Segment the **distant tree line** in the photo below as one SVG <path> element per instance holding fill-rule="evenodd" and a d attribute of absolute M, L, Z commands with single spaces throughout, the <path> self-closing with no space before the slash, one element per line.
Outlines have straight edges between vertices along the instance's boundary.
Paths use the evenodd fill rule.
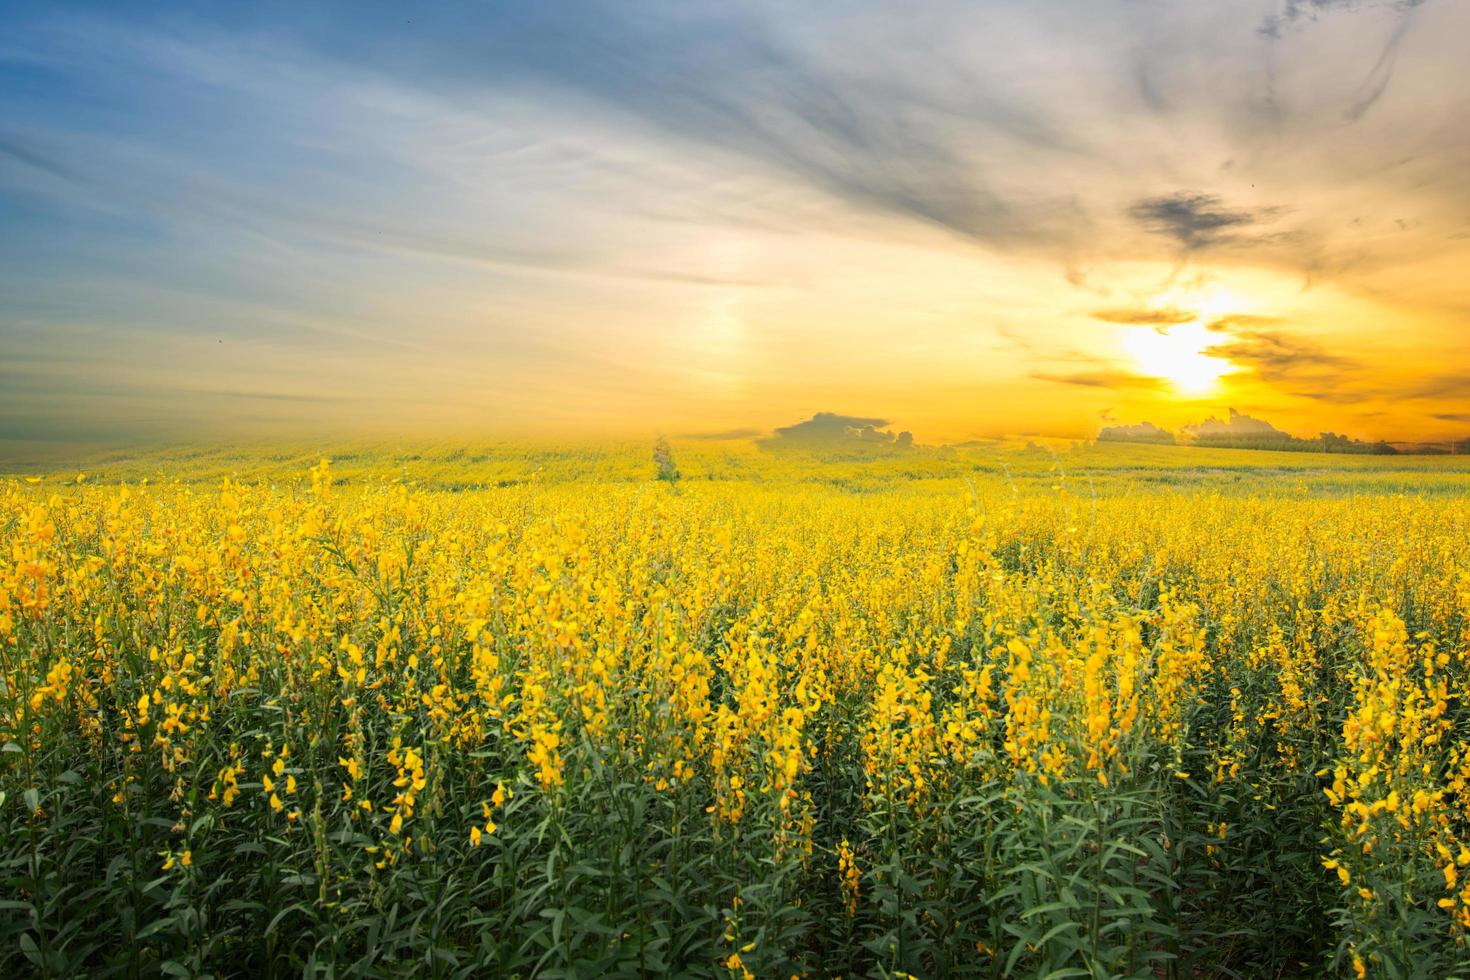
<path fill-rule="evenodd" d="M 1176 445 L 1176 438 L 1173 432 L 1164 429 L 1146 421 L 1132 425 L 1122 425 L 1103 427 L 1098 436 L 1099 441 L 1165 445 Z"/>
<path fill-rule="evenodd" d="M 1283 434 L 1243 435 L 1205 435 L 1196 437 L 1192 444 L 1203 447 L 1305 452 L 1376 455 L 1394 455 L 1399 451 L 1385 441 L 1367 442 L 1330 432 L 1325 432 L 1312 439 L 1304 439 Z"/>
<path fill-rule="evenodd" d="M 1167 445 L 1183 444 L 1197 447 L 1374 455 L 1394 455 L 1400 451 L 1385 441 L 1368 442 L 1331 432 L 1324 432 L 1311 439 L 1298 438 L 1265 425 L 1261 431 L 1193 432 L 1186 427 L 1185 438 L 1180 440 L 1170 431 L 1146 422 L 1134 425 L 1121 425 L 1102 428 L 1098 436 L 1098 441 L 1140 444 Z M 1470 440 L 1466 440 L 1465 448 L 1450 451 L 1470 451 Z"/>

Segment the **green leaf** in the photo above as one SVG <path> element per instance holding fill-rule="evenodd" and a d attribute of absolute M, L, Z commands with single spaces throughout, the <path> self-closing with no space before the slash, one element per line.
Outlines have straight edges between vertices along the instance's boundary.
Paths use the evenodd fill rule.
<path fill-rule="evenodd" d="M 20 948 L 26 959 L 39 968 L 44 968 L 44 960 L 34 938 L 30 932 L 22 932 L 18 940 Z"/>

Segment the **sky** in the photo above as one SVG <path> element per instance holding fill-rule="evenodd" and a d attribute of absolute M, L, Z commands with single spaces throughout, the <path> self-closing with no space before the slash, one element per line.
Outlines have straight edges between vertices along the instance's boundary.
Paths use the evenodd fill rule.
<path fill-rule="evenodd" d="M 1330 430 L 1372 440 L 1470 435 L 1470 76 L 1464 62 L 1470 5 L 1449 0 L 985 0 L 981 2 L 483 2 L 471 4 L 9 4 L 0 44 L 0 441 L 103 442 L 339 432 L 636 436 L 766 432 L 824 411 L 881 419 L 927 443 L 1021 433 L 1082 438 L 1115 423 L 1186 424 L 1234 408 L 1301 435 Z"/>

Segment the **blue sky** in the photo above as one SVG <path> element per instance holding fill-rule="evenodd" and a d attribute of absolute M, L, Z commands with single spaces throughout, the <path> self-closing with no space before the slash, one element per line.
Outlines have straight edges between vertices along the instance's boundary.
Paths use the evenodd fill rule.
<path fill-rule="evenodd" d="M 1331 427 L 1365 436 L 1438 434 L 1470 425 L 1463 266 L 1470 244 L 1470 102 L 1460 42 L 1470 25 L 1465 4 L 1293 0 L 1269 3 L 1058 0 L 1053 3 L 631 3 L 386 5 L 19 4 L 0 47 L 0 440 L 109 442 L 313 431 L 641 434 L 777 426 L 825 409 L 883 416 L 933 439 L 1024 431 L 1083 436 L 1111 417 L 1180 423 L 1233 403 L 1300 431 Z"/>

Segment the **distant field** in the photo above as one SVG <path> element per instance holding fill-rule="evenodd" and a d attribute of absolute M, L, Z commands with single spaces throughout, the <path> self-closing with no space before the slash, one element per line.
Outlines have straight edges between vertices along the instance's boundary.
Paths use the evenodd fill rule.
<path fill-rule="evenodd" d="M 876 455 L 765 451 L 748 443 L 675 443 L 678 481 L 657 481 L 650 447 L 363 446 L 77 454 L 1 464 L 0 615 L 0 973 L 428 975 L 1100 976 L 1458 975 L 1470 961 L 1470 460 L 1013 442 Z"/>
<path fill-rule="evenodd" d="M 679 467 L 685 480 L 851 484 L 891 490 L 902 482 L 1006 478 L 1024 482 L 1072 478 L 1115 491 L 1154 485 L 1229 487 L 1262 493 L 1290 485 L 1338 492 L 1358 487 L 1374 491 L 1399 485 L 1411 493 L 1461 490 L 1470 476 L 1470 456 L 1386 456 L 1284 452 L 1048 440 L 1005 440 L 959 447 L 922 447 L 913 451 L 770 450 L 749 441 L 675 443 Z M 183 448 L 117 451 L 52 446 L 42 451 L 0 453 L 0 476 L 39 477 L 45 484 L 72 483 L 79 472 L 95 482 L 205 482 L 222 480 L 298 482 L 303 471 L 330 456 L 336 483 L 401 481 L 428 488 L 486 488 L 521 482 L 646 482 L 651 475 L 650 444 L 533 445 L 510 443 L 397 445 L 350 443 L 319 445 L 275 445 L 239 448 Z"/>

